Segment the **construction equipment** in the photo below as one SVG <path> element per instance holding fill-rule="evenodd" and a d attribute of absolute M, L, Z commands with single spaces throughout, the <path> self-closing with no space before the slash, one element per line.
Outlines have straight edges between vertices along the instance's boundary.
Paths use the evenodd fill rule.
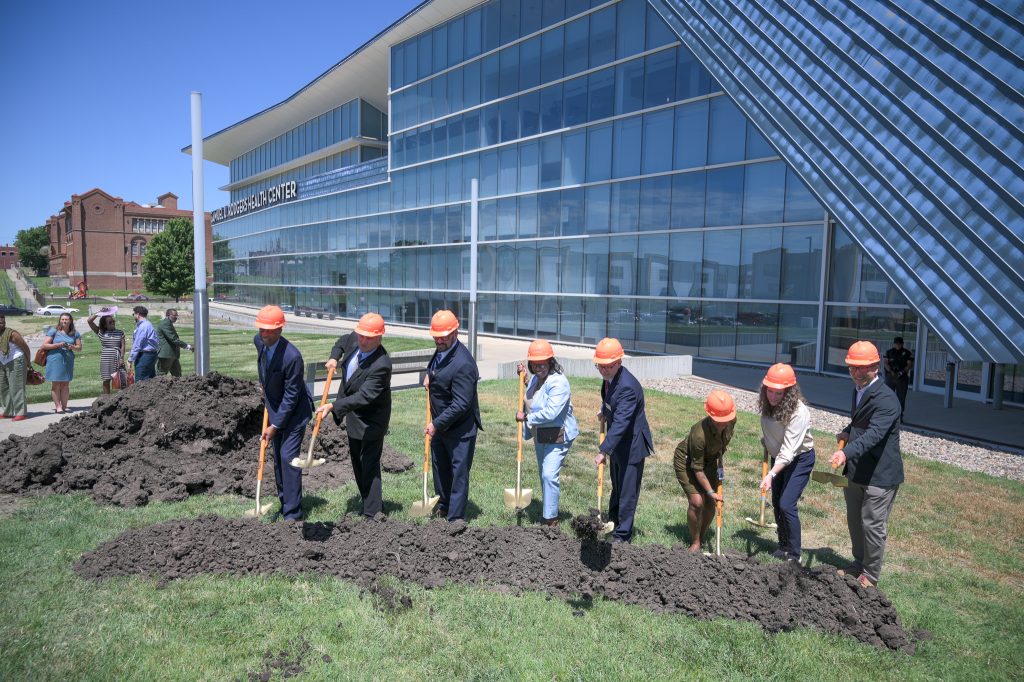
<path fill-rule="evenodd" d="M 597 518 L 600 523 L 603 494 L 604 471 L 605 465 L 604 458 L 598 466 L 597 506 Z M 614 523 L 609 521 L 600 526 L 599 535 L 606 535 L 614 530 Z M 599 447 L 604 441 L 606 432 L 604 419 L 601 420 L 599 435 Z"/>
<path fill-rule="evenodd" d="M 296 457 L 291 460 L 290 464 L 295 467 L 302 468 L 313 468 L 324 464 L 326 460 L 323 458 L 313 458 L 313 451 L 320 428 L 323 417 L 323 413 L 318 411 L 313 431 L 310 440 L 308 452 L 305 458 Z M 327 402 L 329 395 L 335 367 L 330 367 L 328 372 L 320 406 L 323 407 Z"/>
<path fill-rule="evenodd" d="M 268 440 L 262 437 L 268 427 L 269 421 L 269 410 L 264 406 L 261 435 L 261 441 L 259 459 L 259 466 L 257 474 L 257 482 L 255 504 L 255 508 L 245 511 L 245 516 L 259 518 L 266 514 L 274 504 L 272 502 L 262 506 L 260 505 L 261 495 L 261 490 L 266 451 L 268 444 Z"/>
<path fill-rule="evenodd" d="M 848 487 L 848 479 L 844 476 L 837 473 L 839 467 L 832 467 L 832 471 L 830 472 L 816 470 L 812 472 L 811 476 L 812 480 L 823 483 L 832 485 L 839 488 L 844 488 Z M 841 450 L 846 446 L 846 440 L 840 440 L 838 444 L 838 449 Z"/>
<path fill-rule="evenodd" d="M 722 524 L 723 502 L 721 498 L 716 503 L 716 555 L 721 555 L 721 536 Z M 720 481 L 717 490 L 718 497 L 722 498 L 724 488 L 721 479 Z"/>
<path fill-rule="evenodd" d="M 772 522 L 765 523 L 766 496 L 764 491 L 759 485 L 760 497 L 760 512 L 759 521 L 755 520 L 750 517 L 746 517 L 746 522 L 759 527 L 766 528 L 776 528 L 778 525 Z M 764 449 L 763 459 L 761 473 L 761 480 L 763 481 L 769 470 L 769 456 L 767 450 Z"/>
<path fill-rule="evenodd" d="M 422 500 L 413 503 L 410 515 L 414 517 L 425 517 L 430 515 L 440 499 L 438 495 L 428 498 L 428 475 L 430 468 L 430 436 L 425 433 L 424 440 L 424 452 L 423 485 Z M 427 391 L 426 412 L 426 424 L 428 425 L 432 422 L 429 394 L 429 386 Z"/>
<path fill-rule="evenodd" d="M 515 488 L 504 488 L 504 502 L 506 507 L 520 513 L 532 502 L 532 489 L 524 489 L 521 485 L 521 475 L 523 448 L 523 424 L 517 421 L 517 467 Z M 518 410 L 525 411 L 524 398 L 526 372 L 520 372 Z"/>

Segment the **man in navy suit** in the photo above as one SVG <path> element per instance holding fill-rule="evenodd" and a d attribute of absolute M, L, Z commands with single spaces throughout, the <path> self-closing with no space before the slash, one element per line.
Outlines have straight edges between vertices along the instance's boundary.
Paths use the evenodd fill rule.
<path fill-rule="evenodd" d="M 609 505 L 609 518 L 615 525 L 611 542 L 630 542 L 633 535 L 633 522 L 642 481 L 645 460 L 653 451 L 653 440 L 646 417 L 644 393 L 639 381 L 621 364 L 625 352 L 617 339 L 605 338 L 600 341 L 595 349 L 594 362 L 604 381 L 601 387 L 602 406 L 599 418 L 606 426 L 606 436 L 594 461 L 599 464 L 606 458 L 610 460 L 612 490 Z"/>
<path fill-rule="evenodd" d="M 378 313 L 366 313 L 359 321 L 354 332 L 340 337 L 334 346 L 326 366 L 332 368 L 341 365 L 341 384 L 333 404 L 324 404 L 317 411 L 324 414 L 331 413 L 337 425 L 345 418 L 353 470 L 362 501 L 362 514 L 370 519 L 382 512 L 381 473 L 381 458 L 385 435 L 388 431 L 392 405 L 391 384 L 392 362 L 381 342 L 386 329 L 383 318 Z"/>
<path fill-rule="evenodd" d="M 846 363 L 855 386 L 851 409 L 851 422 L 836 438 L 847 443 L 832 455 L 830 462 L 833 467 L 845 464 L 844 473 L 850 482 L 844 490 L 854 563 L 849 570 L 863 587 L 874 587 L 880 577 L 887 536 L 887 524 L 899 486 L 905 480 L 899 440 L 900 403 L 895 393 L 878 378 L 880 359 L 877 348 L 869 341 L 858 341 L 851 346 L 846 357 Z"/>
<path fill-rule="evenodd" d="M 423 432 L 431 438 L 431 455 L 435 493 L 440 497 L 435 513 L 446 517 L 449 522 L 464 518 L 468 500 L 469 480 L 478 429 L 482 429 L 477 391 L 479 372 L 475 361 L 467 348 L 458 341 L 458 320 L 450 310 L 440 310 L 432 317 L 430 334 L 434 337 L 436 350 L 430 362 L 425 383 L 428 393 L 432 418 Z"/>
<path fill-rule="evenodd" d="M 281 335 L 286 320 L 280 307 L 269 305 L 260 310 L 256 318 L 256 327 L 260 330 L 254 340 L 258 355 L 258 371 L 265 405 L 269 413 L 269 423 L 261 438 L 274 445 L 274 469 L 278 495 L 281 502 L 281 516 L 287 520 L 301 520 L 302 469 L 291 466 L 290 461 L 299 455 L 304 432 L 312 413 L 312 400 L 304 381 L 304 364 L 300 351 Z"/>

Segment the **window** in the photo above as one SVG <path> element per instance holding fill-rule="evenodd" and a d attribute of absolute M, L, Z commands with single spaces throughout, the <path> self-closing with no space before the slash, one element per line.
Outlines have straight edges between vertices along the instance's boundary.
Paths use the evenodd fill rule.
<path fill-rule="evenodd" d="M 139 264 L 137 263 L 132 263 L 131 266 L 131 273 L 134 277 L 135 276 L 139 275 L 140 269 Z"/>

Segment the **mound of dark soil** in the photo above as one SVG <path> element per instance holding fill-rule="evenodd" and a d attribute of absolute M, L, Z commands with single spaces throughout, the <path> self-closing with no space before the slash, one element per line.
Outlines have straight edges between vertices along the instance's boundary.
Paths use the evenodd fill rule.
<path fill-rule="evenodd" d="M 89 491 L 96 501 L 128 507 L 141 506 L 152 500 L 177 502 L 197 493 L 232 493 L 254 497 L 262 420 L 262 406 L 258 383 L 230 378 L 214 372 L 204 377 L 160 377 L 136 384 L 126 391 L 98 398 L 89 411 L 64 419 L 30 438 L 11 436 L 0 444 L 0 492 L 16 493 Z M 326 458 L 327 464 L 304 471 L 304 491 L 337 487 L 353 479 L 344 427 L 338 427 L 327 417 L 320 428 L 314 455 Z M 393 472 L 409 469 L 413 461 L 385 445 L 382 460 L 383 469 Z M 264 491 L 274 491 L 272 449 L 267 454 Z M 312 428 L 308 428 L 302 451 L 307 452 Z"/>
<path fill-rule="evenodd" d="M 678 547 L 617 545 L 574 539 L 550 528 L 489 527 L 479 528 L 437 520 L 424 525 L 396 521 L 366 522 L 345 518 L 338 524 L 285 522 L 268 525 L 252 520 L 208 516 L 193 520 L 176 520 L 127 532 L 83 555 L 73 568 L 86 579 L 102 579 L 116 576 L 147 575 L 169 580 L 209 573 L 239 575 L 280 573 L 289 576 L 330 574 L 370 589 L 380 575 L 388 575 L 432 588 L 449 583 L 487 585 L 501 592 L 537 591 L 565 599 L 602 597 L 662 612 L 681 613 L 704 619 L 721 617 L 757 623 L 770 633 L 804 627 L 847 635 L 874 646 L 913 652 L 913 645 L 889 599 L 878 589 L 863 590 L 851 577 L 839 577 L 831 566 L 807 570 L 788 563 L 766 565 L 745 556 L 703 557 Z"/>

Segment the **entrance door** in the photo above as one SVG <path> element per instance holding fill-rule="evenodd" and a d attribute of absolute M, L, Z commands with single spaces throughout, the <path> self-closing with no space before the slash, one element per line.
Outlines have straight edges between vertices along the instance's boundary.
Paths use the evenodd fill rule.
<path fill-rule="evenodd" d="M 925 340 L 919 347 L 924 349 L 923 358 L 919 355 L 914 361 L 922 366 L 916 372 L 920 390 L 941 394 L 945 392 L 946 374 L 946 362 L 952 358 L 945 343 L 926 326 L 922 324 Z M 987 395 L 989 365 L 976 360 L 957 363 L 954 397 L 982 400 L 982 396 Z"/>

